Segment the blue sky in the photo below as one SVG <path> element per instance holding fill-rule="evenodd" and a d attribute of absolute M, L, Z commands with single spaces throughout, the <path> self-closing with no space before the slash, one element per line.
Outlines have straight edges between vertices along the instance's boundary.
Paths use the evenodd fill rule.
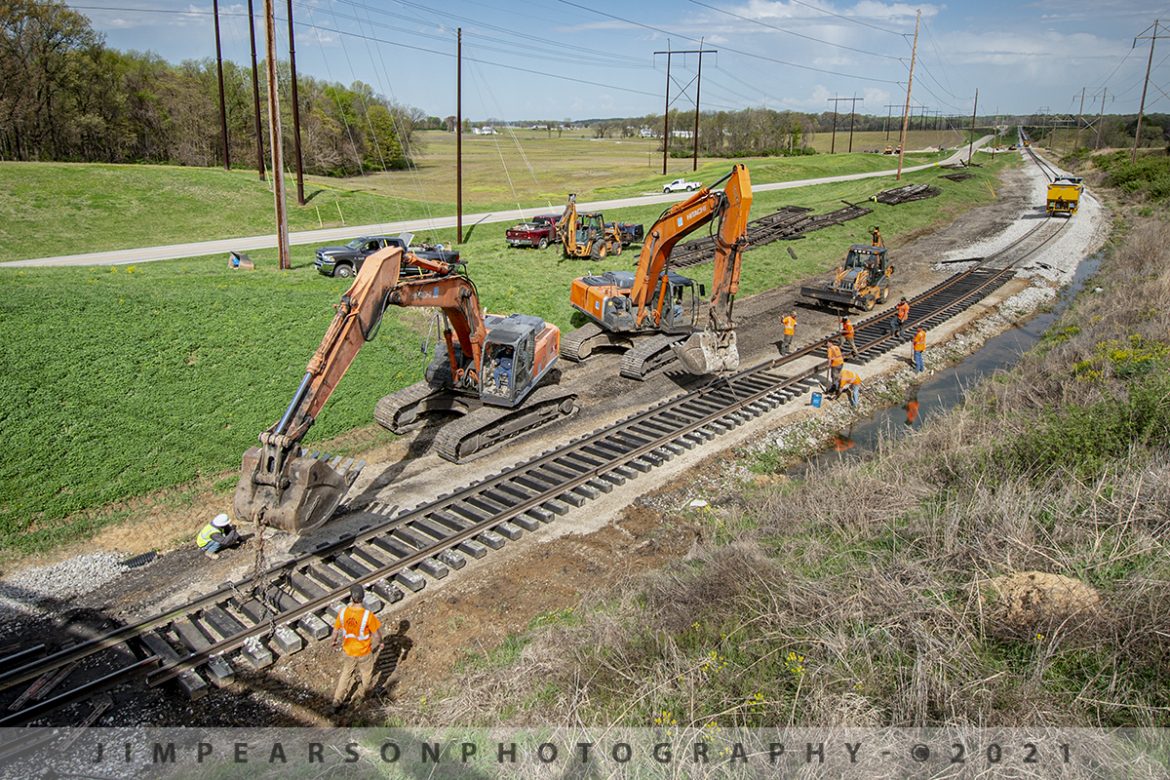
<path fill-rule="evenodd" d="M 1107 89 L 1106 112 L 1136 112 L 1150 42 L 1132 43 L 1157 17 L 1170 23 L 1170 0 L 1068 0 L 1037 2 L 997 0 L 920 4 L 873 0 L 293 0 L 299 71 L 345 84 L 359 79 L 399 102 L 441 117 L 455 112 L 455 27 L 464 28 L 464 115 L 477 119 L 575 119 L 660 113 L 663 107 L 666 59 L 655 50 L 716 48 L 703 58 L 701 102 L 704 110 L 763 106 L 804 111 L 828 110 L 830 96 L 859 97 L 858 111 L 881 115 L 903 100 L 916 9 L 923 11 L 913 103 L 949 114 L 969 114 L 976 86 L 980 92 L 980 113 L 1076 112 L 1082 87 L 1086 87 L 1085 113 L 1097 113 L 1102 88 Z M 90 0 L 68 4 L 86 15 L 114 48 L 151 50 L 172 61 L 215 56 L 210 0 Z M 225 0 L 220 4 L 224 57 L 243 64 L 248 61 L 247 4 Z M 1170 112 L 1170 37 L 1157 43 L 1147 110 Z M 673 56 L 672 107 L 692 111 L 697 55 Z M 287 57 L 284 0 L 278 0 L 279 57 Z M 258 50 L 263 51 L 262 26 L 257 22 Z M 254 0 L 259 15 L 264 0 Z"/>

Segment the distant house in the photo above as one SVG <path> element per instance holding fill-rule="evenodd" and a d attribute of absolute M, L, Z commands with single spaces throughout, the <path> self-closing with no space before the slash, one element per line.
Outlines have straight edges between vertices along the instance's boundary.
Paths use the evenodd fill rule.
<path fill-rule="evenodd" d="M 483 126 L 481 127 L 473 127 L 472 131 L 474 135 L 494 135 L 499 134 L 493 126 Z"/>
<path fill-rule="evenodd" d="M 639 131 L 639 136 L 642 138 L 651 138 L 656 137 L 655 131 L 648 127 L 642 126 Z"/>
<path fill-rule="evenodd" d="M 676 130 L 678 129 L 670 131 L 673 138 L 685 138 L 690 139 L 693 135 L 693 131 L 689 130 Z"/>

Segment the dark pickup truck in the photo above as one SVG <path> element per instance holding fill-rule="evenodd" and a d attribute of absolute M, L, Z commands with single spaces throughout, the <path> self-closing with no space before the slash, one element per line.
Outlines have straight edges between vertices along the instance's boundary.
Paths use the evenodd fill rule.
<path fill-rule="evenodd" d="M 540 249 L 546 248 L 549 244 L 557 242 L 556 223 L 560 218 L 560 214 L 545 214 L 535 216 L 529 221 L 518 224 L 506 230 L 506 240 L 511 247 L 534 247 Z"/>
<path fill-rule="evenodd" d="M 314 264 L 317 270 L 324 275 L 346 278 L 354 276 L 360 269 L 366 257 L 388 246 L 397 246 L 422 258 L 432 259 L 454 264 L 460 262 L 460 255 L 458 251 L 444 249 L 441 244 L 434 247 L 425 244 L 420 247 L 411 246 L 413 235 L 409 233 L 404 233 L 399 236 L 365 236 L 357 238 L 342 246 L 328 246 L 317 249 Z M 420 269 L 404 265 L 400 274 L 404 276 L 420 273 Z"/>

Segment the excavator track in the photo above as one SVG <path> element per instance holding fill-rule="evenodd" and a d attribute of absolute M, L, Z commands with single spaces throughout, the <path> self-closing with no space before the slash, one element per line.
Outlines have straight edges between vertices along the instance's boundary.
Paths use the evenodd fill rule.
<path fill-rule="evenodd" d="M 443 458 L 455 463 L 463 463 L 482 455 L 508 441 L 536 428 L 570 416 L 577 411 L 576 394 L 566 389 L 553 385 L 536 389 L 519 408 L 510 409 L 485 405 L 471 412 L 461 419 L 444 426 L 434 440 L 435 451 Z"/>
<path fill-rule="evenodd" d="M 670 349 L 671 345 L 679 343 L 687 337 L 683 335 L 656 335 L 634 341 L 634 346 L 623 355 L 620 370 L 621 376 L 641 381 L 651 372 L 676 360 L 674 353 Z"/>
<path fill-rule="evenodd" d="M 597 348 L 614 347 L 630 348 L 632 342 L 630 338 L 621 334 L 610 333 L 596 323 L 590 322 L 585 325 L 566 334 L 562 334 L 560 345 L 560 356 L 572 362 L 580 362 L 588 358 Z"/>
<path fill-rule="evenodd" d="M 414 430 L 422 426 L 426 420 L 426 413 L 434 411 L 446 411 L 458 413 L 465 413 L 467 409 L 466 401 L 458 394 L 446 388 L 438 387 L 424 381 L 409 386 L 384 397 L 377 402 L 374 413 L 375 420 L 385 428 L 396 434 L 400 434 Z"/>

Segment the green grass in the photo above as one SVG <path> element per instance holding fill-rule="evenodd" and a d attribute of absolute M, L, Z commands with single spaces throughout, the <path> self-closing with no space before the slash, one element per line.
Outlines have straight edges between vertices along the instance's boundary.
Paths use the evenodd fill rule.
<path fill-rule="evenodd" d="M 269 183 L 259 181 L 253 171 L 167 166 L 4 162 L 0 164 L 0 261 L 267 234 L 272 234 L 274 205 Z M 546 138 L 544 134 L 520 131 L 521 138 L 468 137 L 464 144 L 464 211 L 560 207 L 568 196 L 567 181 L 582 200 L 661 193 L 662 183 L 683 174 L 709 182 L 722 175 L 731 164 L 726 160 L 703 160 L 698 173 L 691 174 L 689 161 L 670 161 L 670 175 L 660 176 L 660 159 L 646 154 L 647 142 L 627 139 Z M 456 212 L 454 136 L 431 131 L 416 170 L 381 172 L 349 179 L 308 177 L 305 187 L 308 204 L 299 207 L 290 196 L 288 214 L 290 231 L 449 216 Z M 759 183 L 891 168 L 897 162 L 882 155 L 843 155 L 748 160 Z M 939 155 L 911 155 L 906 165 L 936 159 Z M 290 193 L 296 192 L 292 177 L 285 180 Z"/>
<path fill-rule="evenodd" d="M 0 390 L 7 400 L 0 414 L 0 433 L 7 450 L 0 472 L 0 546 L 33 552 L 60 544 L 125 515 L 109 505 L 201 478 L 216 481 L 217 489 L 227 490 L 242 453 L 282 413 L 330 319 L 345 282 L 320 277 L 309 263 L 311 249 L 295 248 L 293 271 L 274 272 L 274 252 L 257 252 L 258 269 L 252 273 L 227 271 L 221 257 L 106 268 L 1 269 L 0 334 L 6 344 Z M 975 170 L 977 178 L 957 184 L 943 180 L 941 197 L 895 207 L 876 205 L 873 216 L 821 231 L 797 243 L 777 242 L 745 254 L 741 295 L 754 294 L 832 267 L 847 244 L 866 236 L 869 224 L 880 224 L 895 253 L 900 236 L 949 218 L 990 197 L 995 165 Z M 511 250 L 503 244 L 501 224 L 472 228 L 463 251 L 486 308 L 494 313 L 521 311 L 542 316 L 566 330 L 573 326 L 566 293 L 572 279 L 599 266 L 561 259 L 557 250 Z M 370 428 L 372 407 L 382 395 L 421 379 L 426 361 L 418 350 L 433 311 L 391 309 L 377 338 L 363 350 L 305 441 L 321 441 L 360 427 Z M 880 180 L 756 194 L 753 213 L 759 216 L 793 202 L 830 211 L 843 199 L 859 202 L 891 182 Z M 616 211 L 610 217 L 651 223 L 661 206 Z M 637 259 L 632 251 L 607 260 L 605 268 L 626 268 Z M 937 170 L 908 175 L 907 181 L 935 181 Z M 691 274 L 702 281 L 710 276 L 710 266 L 699 266 Z M 91 512 L 104 506 L 111 510 L 97 518 Z"/>

